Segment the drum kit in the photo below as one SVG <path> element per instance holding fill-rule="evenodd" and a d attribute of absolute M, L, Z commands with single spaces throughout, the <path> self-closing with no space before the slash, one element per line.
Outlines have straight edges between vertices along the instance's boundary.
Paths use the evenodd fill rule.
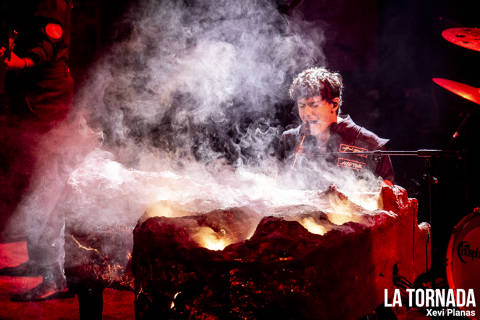
<path fill-rule="evenodd" d="M 447 250 L 447 280 L 450 288 L 455 289 L 474 289 L 476 294 L 480 297 L 480 208 L 477 208 L 471 213 L 463 218 L 453 229 L 449 242 Z M 454 44 L 471 50 L 480 51 L 480 28 L 450 28 L 442 31 L 442 37 L 448 41 Z M 445 89 L 457 95 L 480 106 L 480 88 L 475 87 L 455 81 L 439 78 L 432 78 L 433 82 Z M 468 112 L 459 127 L 452 137 L 452 139 L 457 138 L 461 129 L 470 116 Z M 480 307 L 477 305 L 475 319 L 480 319 Z"/>
<path fill-rule="evenodd" d="M 480 51 L 480 28 L 467 28 L 464 27 L 460 28 L 450 28 L 443 31 L 442 34 L 443 38 L 454 44 L 471 50 Z M 480 105 L 480 88 L 475 87 L 451 80 L 439 78 L 432 78 L 433 82 L 445 89 L 457 95 L 478 105 Z M 458 137 L 462 128 L 468 120 L 470 116 L 470 112 L 467 112 L 462 122 L 452 137 L 453 140 Z"/>

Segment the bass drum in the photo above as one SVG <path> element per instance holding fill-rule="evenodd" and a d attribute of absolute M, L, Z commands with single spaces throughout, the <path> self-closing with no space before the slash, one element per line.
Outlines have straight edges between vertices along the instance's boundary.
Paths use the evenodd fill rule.
<path fill-rule="evenodd" d="M 471 319 L 480 319 L 480 226 L 480 212 L 477 208 L 475 212 L 470 214 L 465 217 L 454 227 L 449 243 L 447 251 L 447 280 L 450 288 L 455 289 L 464 289 L 466 294 L 470 288 L 474 290 L 476 307 L 468 307 L 460 308 L 460 310 L 470 311 L 475 311 L 475 316 L 467 316 Z"/>

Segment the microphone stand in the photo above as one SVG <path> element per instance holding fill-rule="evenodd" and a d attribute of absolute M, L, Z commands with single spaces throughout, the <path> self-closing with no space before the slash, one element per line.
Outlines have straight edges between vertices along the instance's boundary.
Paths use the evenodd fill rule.
<path fill-rule="evenodd" d="M 433 177 L 431 171 L 432 167 L 431 160 L 434 157 L 455 157 L 462 158 L 463 153 L 458 151 L 452 151 L 433 149 L 420 149 L 413 151 L 404 151 L 382 150 L 367 151 L 351 152 L 338 152 L 322 153 L 319 155 L 326 155 L 330 154 L 339 155 L 344 155 L 348 154 L 353 155 L 390 156 L 408 156 L 420 158 L 424 158 L 425 162 L 424 169 L 425 167 L 425 176 L 427 180 L 427 203 L 429 222 L 432 227 L 432 195 L 431 188 L 432 184 L 435 184 L 437 180 Z"/>
<path fill-rule="evenodd" d="M 425 172 L 424 177 L 426 178 L 427 186 L 427 208 L 430 226 L 431 225 L 430 236 L 433 241 L 433 230 L 432 197 L 432 185 L 437 183 L 437 179 L 432 176 L 432 158 L 436 157 L 440 158 L 453 157 L 460 159 L 464 156 L 464 152 L 456 151 L 433 149 L 420 149 L 413 151 L 380 150 L 369 151 L 349 152 L 338 152 L 319 153 L 318 155 L 328 156 L 329 155 L 344 155 L 348 154 L 353 155 L 382 156 L 407 156 L 420 158 L 424 158 L 424 168 Z M 428 269 L 427 265 L 426 269 Z M 433 269 L 433 262 L 432 267 Z"/>

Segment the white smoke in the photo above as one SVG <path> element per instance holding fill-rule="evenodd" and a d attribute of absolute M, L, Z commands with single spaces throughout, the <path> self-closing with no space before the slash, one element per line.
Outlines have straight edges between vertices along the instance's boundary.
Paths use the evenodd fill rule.
<path fill-rule="evenodd" d="M 325 65 L 321 48 L 323 41 L 322 30 L 309 28 L 308 33 L 301 32 L 306 26 L 282 16 L 270 1 L 253 0 L 231 1 L 206 1 L 144 1 L 125 16 L 125 22 L 130 28 L 123 41 L 115 44 L 92 70 L 90 79 L 77 98 L 77 110 L 88 110 L 90 124 L 94 130 L 82 135 L 82 127 L 64 127 L 57 136 L 63 141 L 54 147 L 77 152 L 66 157 L 62 150 L 45 162 L 48 168 L 61 167 L 61 174 L 51 178 L 52 184 L 49 188 L 37 187 L 26 199 L 21 209 L 39 217 L 66 214 L 75 224 L 75 229 L 88 231 L 103 225 L 126 224 L 132 227 L 148 206 L 162 199 L 186 205 L 192 212 L 247 205 L 264 214 L 269 214 L 277 206 L 306 204 L 321 207 L 312 190 L 323 190 L 332 182 L 351 192 L 378 190 L 378 182 L 372 175 L 363 179 L 363 187 L 352 174 L 342 174 L 324 163 L 310 170 L 291 173 L 275 158 L 274 141 L 281 135 L 282 127 L 274 117 L 279 104 L 285 103 L 289 83 L 294 75 L 314 63 Z M 44 181 L 44 177 L 55 175 L 55 171 L 44 169 L 37 174 L 38 181 Z M 47 207 L 36 201 L 44 196 Z M 42 232 L 41 229 L 32 229 L 27 232 Z"/>
<path fill-rule="evenodd" d="M 216 1 L 148 1 L 144 1 L 142 7 L 134 9 L 125 19 L 131 27 L 126 40 L 115 45 L 94 71 L 90 82 L 84 93 L 81 105 L 94 110 L 94 116 L 107 132 L 108 141 L 117 144 L 124 144 L 137 137 L 145 143 L 159 144 L 183 154 L 190 153 L 194 148 L 196 158 L 210 160 L 218 158 L 223 151 L 215 150 L 207 141 L 196 141 L 194 136 L 200 134 L 202 130 L 227 131 L 232 124 L 238 125 L 248 117 L 265 116 L 268 126 L 276 111 L 275 105 L 285 101 L 289 82 L 293 74 L 315 62 L 323 64 L 324 60 L 321 48 L 323 37 L 321 30 L 309 31 L 308 35 L 297 33 L 302 27 L 281 15 L 271 1 L 262 0 L 232 1 Z M 241 157 L 240 150 L 247 142 L 230 140 L 230 153 L 237 153 L 236 158 Z M 233 132 L 230 136 L 239 134 L 248 140 L 252 139 L 250 133 L 261 133 L 254 130 L 247 135 L 243 132 Z M 269 141 L 263 139 L 263 146 L 267 146 Z M 228 137 L 219 137 L 221 143 Z"/>

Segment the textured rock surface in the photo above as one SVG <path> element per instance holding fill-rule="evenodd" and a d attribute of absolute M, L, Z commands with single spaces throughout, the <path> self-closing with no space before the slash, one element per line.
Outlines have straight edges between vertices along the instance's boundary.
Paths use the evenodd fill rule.
<path fill-rule="evenodd" d="M 241 236 L 228 236 L 237 240 L 222 250 L 214 251 L 202 247 L 194 236 L 200 226 L 214 226 L 215 231 L 235 232 L 249 229 L 251 224 L 255 222 L 254 214 L 239 208 L 177 218 L 155 217 L 140 221 L 134 231 L 133 272 L 135 276 L 136 306 L 136 316 L 140 319 L 158 318 L 245 319 L 353 319 L 361 317 L 383 302 L 384 289 L 393 289 L 394 278 L 407 279 L 411 282 L 429 266 L 429 227 L 416 225 L 417 203 L 415 199 L 409 199 L 405 190 L 399 187 L 386 187 L 382 189 L 383 211 L 367 212 L 350 201 L 333 187 L 318 196 L 334 201 L 343 201 L 344 207 L 358 211 L 350 214 L 350 221 L 340 225 L 331 224 L 326 213 L 300 207 L 282 208 L 280 215 L 264 217 L 258 224 L 254 233 L 249 239 L 243 238 L 248 232 L 243 232 Z M 296 220 L 309 217 L 329 227 L 324 235 L 310 233 Z M 238 221 L 246 222 L 243 227 Z"/>

